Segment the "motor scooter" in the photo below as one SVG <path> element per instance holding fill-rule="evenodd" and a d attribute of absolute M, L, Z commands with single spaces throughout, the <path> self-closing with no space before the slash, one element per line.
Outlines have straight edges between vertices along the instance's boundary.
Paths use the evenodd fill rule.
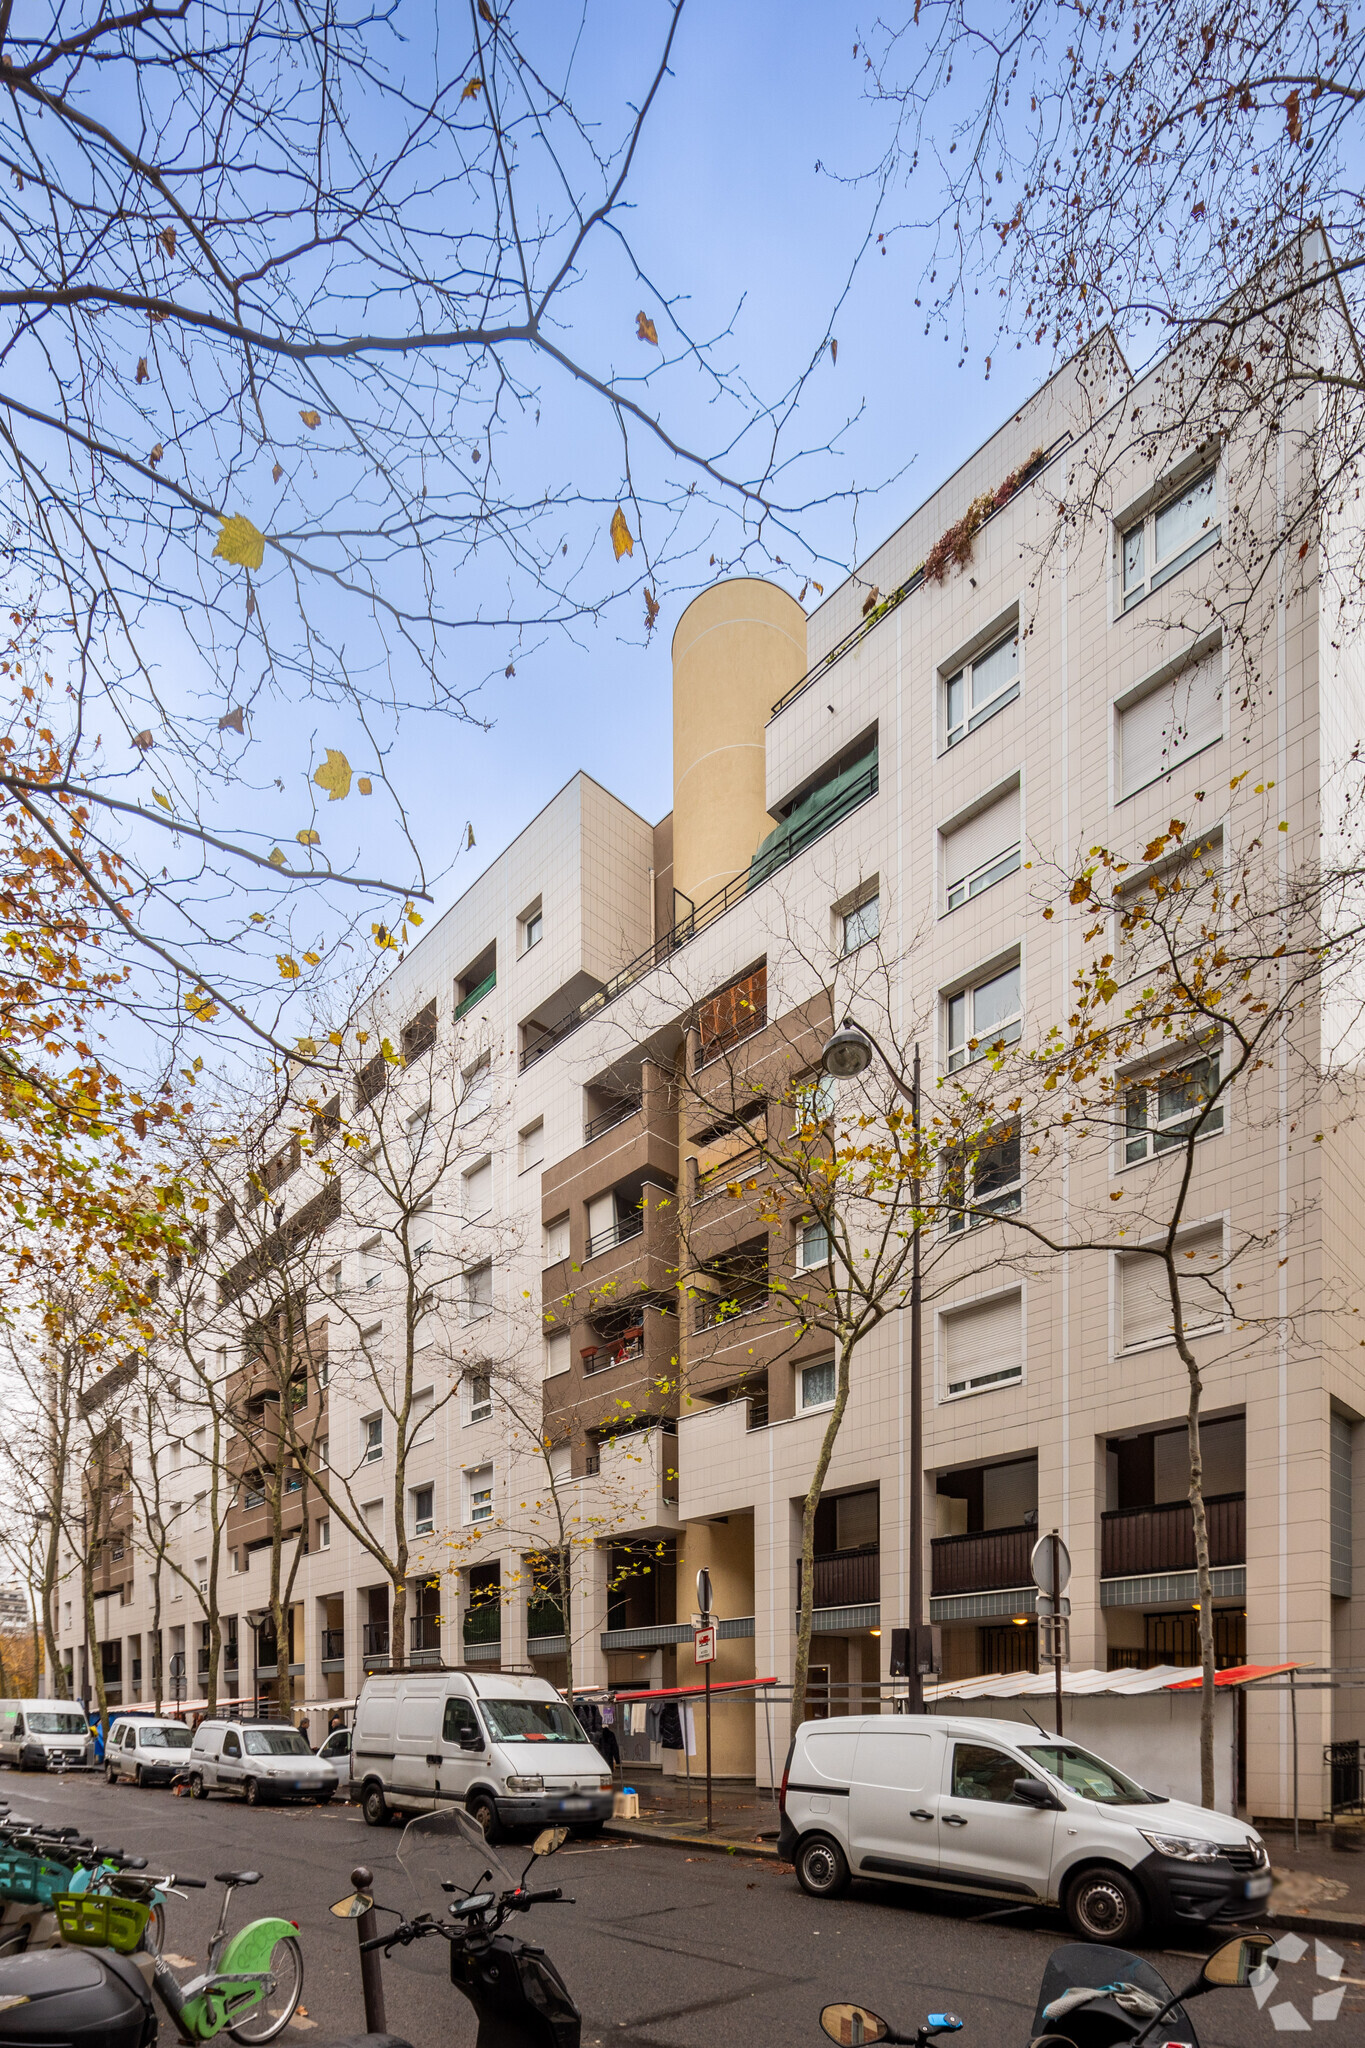
<path fill-rule="evenodd" d="M 1189 1984 L 1175 1993 L 1151 1964 L 1128 1952 L 1093 1944 L 1070 1944 L 1053 1952 L 1046 1967 L 1035 2012 L 1031 2048 L 1126 2048 L 1198 2048 L 1198 2040 L 1185 2006 L 1218 1988 L 1246 1988 L 1255 1982 L 1275 1941 L 1270 1934 L 1252 1932 L 1235 1936 L 1210 1953 Z"/>

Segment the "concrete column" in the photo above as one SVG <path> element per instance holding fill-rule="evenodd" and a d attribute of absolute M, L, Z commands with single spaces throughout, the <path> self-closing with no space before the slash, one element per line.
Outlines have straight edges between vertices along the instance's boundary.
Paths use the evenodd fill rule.
<path fill-rule="evenodd" d="M 574 1560 L 573 1660 L 575 1689 L 605 1686 L 607 1679 L 607 1657 L 601 1646 L 601 1637 L 607 1626 L 607 1599 L 608 1553 L 605 1548 L 592 1545 L 579 1549 Z"/>
<path fill-rule="evenodd" d="M 521 1556 L 515 1552 L 503 1555 L 500 1564 L 502 1594 L 501 1627 L 501 1661 L 504 1668 L 513 1665 L 527 1666 L 530 1660 L 527 1646 L 528 1608 L 531 1589 L 531 1575 Z"/>
<path fill-rule="evenodd" d="M 1328 1395 L 1320 1383 L 1280 1390 L 1276 1369 L 1269 1367 L 1249 1377 L 1246 1413 L 1247 1655 L 1251 1664 L 1295 1660 L 1310 1666 L 1330 1665 L 1332 1641 L 1330 1581 L 1330 1435 Z M 1290 1816 L 1293 1804 L 1293 1720 L 1288 1693 L 1258 1693 L 1254 1687 L 1247 1698 L 1247 1803 L 1252 1816 Z M 1299 1811 L 1301 1818 L 1325 1818 L 1330 1810 L 1330 1771 L 1322 1753 L 1332 1739 L 1332 1694 L 1325 1690 L 1298 1694 Z"/>

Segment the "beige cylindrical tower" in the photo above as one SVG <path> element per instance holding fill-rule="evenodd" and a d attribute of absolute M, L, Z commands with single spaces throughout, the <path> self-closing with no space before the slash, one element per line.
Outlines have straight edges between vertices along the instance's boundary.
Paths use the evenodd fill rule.
<path fill-rule="evenodd" d="M 725 580 L 700 594 L 686 609 L 673 636 L 674 744 L 673 887 L 697 907 L 743 871 L 772 824 L 765 806 L 765 726 L 773 704 L 807 671 L 806 614 L 787 592 L 761 578 Z"/>

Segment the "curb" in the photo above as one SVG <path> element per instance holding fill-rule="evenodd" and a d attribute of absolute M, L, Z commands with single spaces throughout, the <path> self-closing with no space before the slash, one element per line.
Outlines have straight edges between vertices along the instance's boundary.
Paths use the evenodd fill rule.
<path fill-rule="evenodd" d="M 1278 1931 L 1330 1936 L 1358 1941 L 1365 1940 L 1365 1916 L 1359 1915 L 1335 1918 L 1326 1914 L 1270 1913 L 1263 1916 L 1263 1924 L 1268 1928 Z"/>
<path fill-rule="evenodd" d="M 778 1862 L 782 1860 L 776 1848 L 767 1844 L 739 1841 L 718 1834 L 696 1835 L 675 1830 L 626 1821 L 609 1820 L 604 1823 L 603 1833 L 643 1843 L 659 1843 L 726 1855 L 740 1855 Z"/>

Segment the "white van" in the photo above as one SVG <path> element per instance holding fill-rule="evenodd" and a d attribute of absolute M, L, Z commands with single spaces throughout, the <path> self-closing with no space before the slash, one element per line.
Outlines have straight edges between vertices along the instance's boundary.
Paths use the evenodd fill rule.
<path fill-rule="evenodd" d="M 855 1716 L 802 1723 L 789 1753 L 782 1786 L 779 1854 L 793 1862 L 802 1888 L 816 1898 L 842 1893 L 854 1875 L 1062 1908 L 1081 1937 L 1128 1948 L 1148 1921 L 1198 1923 L 1251 1917 L 1263 1911 L 1272 1886 L 1267 1851 L 1257 1832 L 1232 1817 L 1147 1792 L 1119 1770 L 1072 1741 L 1044 1736 L 1034 1725 L 1004 1720 L 911 1716 Z"/>
<path fill-rule="evenodd" d="M 105 1777 L 110 1784 L 128 1780 L 140 1786 L 171 1783 L 175 1776 L 188 1766 L 192 1737 L 189 1727 L 179 1719 L 140 1715 L 118 1716 L 111 1725 L 105 1746 Z"/>
<path fill-rule="evenodd" d="M 612 1779 L 609 1769 L 560 1694 L 545 1679 L 511 1674 L 427 1671 L 366 1677 L 356 1710 L 351 1757 L 351 1784 L 369 1824 L 383 1826 L 393 1815 L 431 1811 L 446 1803 L 462 1803 L 494 1841 L 507 1829 L 558 1823 L 595 1831 L 612 1812 Z"/>
<path fill-rule="evenodd" d="M 191 1797 L 202 1800 L 214 1791 L 232 1792 L 254 1806 L 280 1799 L 309 1798 L 323 1805 L 334 1796 L 340 1779 L 332 1763 L 318 1759 L 299 1730 L 284 1722 L 205 1721 L 195 1730 L 189 1754 L 183 1761 L 188 1768 Z"/>
<path fill-rule="evenodd" d="M 0 1761 L 24 1770 L 58 1769 L 90 1764 L 96 1756 L 87 1715 L 81 1702 L 50 1699 L 0 1699 Z"/>

